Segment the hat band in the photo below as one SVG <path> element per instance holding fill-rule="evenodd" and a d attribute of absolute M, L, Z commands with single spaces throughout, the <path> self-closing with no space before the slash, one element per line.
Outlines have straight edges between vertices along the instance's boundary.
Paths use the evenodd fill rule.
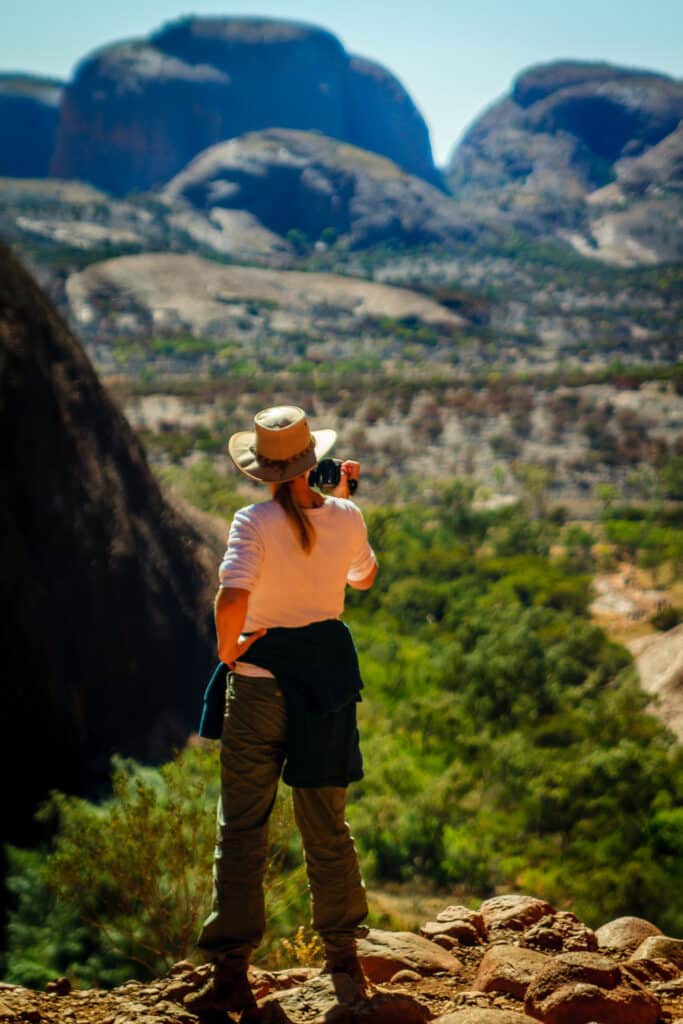
<path fill-rule="evenodd" d="M 288 465 L 300 459 L 315 450 L 315 439 L 312 437 L 308 445 L 301 451 L 292 455 L 285 459 L 271 459 L 260 454 L 253 446 L 251 450 L 257 458 L 260 465 L 266 467 L 284 471 Z"/>

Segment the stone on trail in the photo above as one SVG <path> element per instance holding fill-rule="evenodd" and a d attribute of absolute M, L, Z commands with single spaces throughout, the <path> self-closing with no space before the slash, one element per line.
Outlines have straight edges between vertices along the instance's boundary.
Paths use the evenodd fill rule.
<path fill-rule="evenodd" d="M 357 952 L 365 974 L 370 981 L 379 982 L 389 981 L 397 972 L 404 969 L 413 970 L 422 975 L 431 975 L 439 973 L 460 974 L 464 968 L 461 961 L 435 943 L 409 932 L 393 932 L 370 928 L 368 935 L 357 942 Z"/>
<path fill-rule="evenodd" d="M 527 1014 L 547 1024 L 591 1024 L 596 1021 L 602 1024 L 657 1024 L 660 1011 L 659 1001 L 626 971 L 599 954 L 580 952 L 557 955 L 544 966 L 531 983 L 527 991 L 525 1006 Z"/>
<path fill-rule="evenodd" d="M 648 936 L 637 948 L 631 957 L 631 961 L 636 961 L 644 959 L 653 960 L 665 960 L 675 965 L 679 970 L 683 970 L 683 940 L 669 937 L 661 934 Z"/>
<path fill-rule="evenodd" d="M 456 939 L 464 945 L 477 945 L 485 939 L 486 933 L 483 916 L 479 913 L 463 906 L 448 906 L 436 916 L 435 920 L 427 922 L 420 928 L 420 932 L 424 937 L 437 941 L 442 936 L 448 936 Z"/>
<path fill-rule="evenodd" d="M 507 894 L 494 897 L 483 902 L 479 909 L 488 932 L 492 933 L 504 931 L 524 931 L 545 916 L 556 914 L 554 908 L 545 901 L 532 897 L 516 894 Z"/>
<path fill-rule="evenodd" d="M 484 992 L 494 991 L 508 994 L 523 1001 L 529 985 L 533 979 L 549 961 L 549 957 L 537 951 L 516 946 L 500 944 L 489 947 L 480 964 L 474 984 L 476 988 Z"/>
<path fill-rule="evenodd" d="M 551 915 L 545 916 L 525 930 L 522 942 L 524 946 L 541 950 L 570 952 L 577 951 L 595 951 L 599 946 L 594 932 L 570 912 L 559 911 Z"/>
<path fill-rule="evenodd" d="M 625 951 L 634 951 L 648 936 L 662 935 L 661 930 L 649 921 L 638 917 L 626 916 L 608 922 L 597 929 L 595 933 L 599 948 L 607 948 Z"/>

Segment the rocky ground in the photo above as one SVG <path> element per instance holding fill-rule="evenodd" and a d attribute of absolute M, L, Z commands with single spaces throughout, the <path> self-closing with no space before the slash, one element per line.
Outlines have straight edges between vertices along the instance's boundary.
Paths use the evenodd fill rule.
<path fill-rule="evenodd" d="M 520 895 L 502 895 L 485 901 L 476 911 L 460 906 L 448 906 L 420 928 L 420 934 L 371 930 L 358 947 L 368 985 L 363 993 L 347 975 L 327 976 L 314 967 L 299 967 L 273 973 L 252 967 L 249 975 L 257 1005 L 247 1018 L 255 1024 L 433 1024 L 520 1024 L 524 1021 L 567 1024 L 683 1024 L 683 940 L 664 936 L 654 924 L 631 916 L 610 922 L 593 931 L 569 912 L 558 911 L 542 900 Z M 194 1024 L 199 1019 L 184 1007 L 184 998 L 203 984 L 208 968 L 184 961 L 175 965 L 166 977 L 147 983 L 131 982 L 114 990 L 72 991 L 68 979 L 55 979 L 44 994 L 11 985 L 0 985 L 0 1023 L 7 1024 Z M 211 1024 L 227 1024 L 237 1016 L 219 1015 Z"/>

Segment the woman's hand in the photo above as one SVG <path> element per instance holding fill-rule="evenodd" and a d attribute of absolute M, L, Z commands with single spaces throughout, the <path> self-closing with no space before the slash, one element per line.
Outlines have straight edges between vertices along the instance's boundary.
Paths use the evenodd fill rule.
<path fill-rule="evenodd" d="M 252 644 L 266 633 L 266 629 L 260 629 L 246 636 L 242 635 L 248 604 L 249 592 L 243 589 L 226 587 L 218 590 L 215 602 L 215 618 L 218 654 L 219 659 L 230 668 L 250 648 Z"/>
<path fill-rule="evenodd" d="M 357 483 L 359 479 L 361 466 L 359 462 L 354 460 L 344 460 L 341 464 L 341 478 L 339 483 L 332 493 L 335 496 L 343 498 L 349 498 L 351 494 L 351 489 L 348 481 L 353 480 Z"/>
<path fill-rule="evenodd" d="M 266 634 L 267 630 L 262 628 L 247 636 L 241 635 L 236 645 L 234 644 L 223 652 L 219 649 L 219 659 L 225 663 L 232 670 L 235 662 L 241 659 L 244 654 L 251 647 L 254 642 L 262 637 Z"/>

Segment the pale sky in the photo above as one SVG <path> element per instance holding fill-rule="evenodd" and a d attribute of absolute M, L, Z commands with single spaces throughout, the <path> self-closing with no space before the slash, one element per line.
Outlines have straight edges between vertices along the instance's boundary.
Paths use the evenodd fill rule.
<path fill-rule="evenodd" d="M 405 86 L 428 123 L 436 162 L 444 165 L 458 137 L 483 109 L 508 90 L 512 79 L 527 66 L 562 58 L 601 60 L 659 71 L 679 78 L 683 77 L 683 0 L 517 0 L 323 0 L 203 1 L 196 9 L 172 0 L 89 0 L 0 0 L 0 71 L 25 71 L 69 79 L 77 63 L 95 48 L 123 38 L 143 37 L 165 22 L 187 14 L 269 16 L 309 22 L 335 33 L 348 51 L 384 64 Z"/>

